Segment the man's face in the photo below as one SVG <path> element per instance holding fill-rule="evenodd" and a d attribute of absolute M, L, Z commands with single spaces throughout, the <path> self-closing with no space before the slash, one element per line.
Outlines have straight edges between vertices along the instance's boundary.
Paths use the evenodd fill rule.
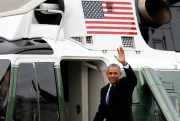
<path fill-rule="evenodd" d="M 121 71 L 116 67 L 109 67 L 109 68 L 106 73 L 107 76 L 111 84 L 112 84 L 116 83 L 119 79 L 121 75 Z"/>

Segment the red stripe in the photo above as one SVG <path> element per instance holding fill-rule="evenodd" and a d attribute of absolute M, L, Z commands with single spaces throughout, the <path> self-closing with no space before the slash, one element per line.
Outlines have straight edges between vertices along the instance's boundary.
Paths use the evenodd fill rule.
<path fill-rule="evenodd" d="M 102 32 L 96 31 L 88 31 L 87 34 L 117 34 L 130 35 L 137 35 L 137 32 L 104 32 L 100 31 Z"/>
<path fill-rule="evenodd" d="M 136 30 L 136 28 L 134 27 L 114 27 L 100 26 L 86 26 L 87 29 L 118 29 L 131 30 Z"/>
<path fill-rule="evenodd" d="M 105 19 L 114 19 L 127 20 L 134 20 L 134 18 L 132 17 L 118 17 L 108 16 L 104 16 Z"/>
<path fill-rule="evenodd" d="M 112 7 L 112 9 L 116 9 L 127 10 L 132 10 L 132 7 Z M 108 7 L 107 6 L 103 6 L 103 9 L 107 9 Z"/>
<path fill-rule="evenodd" d="M 112 4 L 116 4 L 127 5 L 131 5 L 131 2 L 121 2 L 109 1 L 102 1 L 102 4 L 109 4 L 107 3 Z"/>
<path fill-rule="evenodd" d="M 131 25 L 135 25 L 135 22 L 116 22 L 102 21 L 85 21 L 86 24 L 122 24 Z"/>
<path fill-rule="evenodd" d="M 120 14 L 123 15 L 121 14 L 126 15 L 133 15 L 133 12 L 104 12 L 104 14 Z"/>

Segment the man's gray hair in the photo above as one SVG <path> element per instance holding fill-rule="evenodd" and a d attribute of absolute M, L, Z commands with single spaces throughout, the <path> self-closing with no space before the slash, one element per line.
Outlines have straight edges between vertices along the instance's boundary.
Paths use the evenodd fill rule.
<path fill-rule="evenodd" d="M 110 67 L 117 67 L 120 72 L 120 66 L 117 64 L 113 63 L 111 64 L 107 67 L 107 69 L 108 71 Z"/>

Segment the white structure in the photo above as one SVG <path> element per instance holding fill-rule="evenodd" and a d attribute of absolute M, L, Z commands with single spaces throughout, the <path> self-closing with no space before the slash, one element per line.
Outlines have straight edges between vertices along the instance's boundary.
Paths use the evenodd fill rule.
<path fill-rule="evenodd" d="M 59 98 L 59 114 L 62 121 L 68 120 L 69 121 L 92 121 L 99 103 L 100 88 L 108 82 L 105 75 L 107 66 L 112 63 L 116 63 L 119 64 L 114 57 L 117 53 L 116 49 L 121 45 L 124 49 L 126 54 L 127 62 L 133 67 L 137 74 L 140 87 L 144 85 L 148 85 L 164 116 L 169 121 L 179 121 L 179 104 L 178 106 L 179 99 L 172 103 L 162 84 L 155 71 L 146 68 L 152 68 L 157 71 L 168 71 L 178 73 L 180 68 L 180 56 L 178 53 L 151 49 L 145 42 L 142 37 L 137 22 L 135 1 L 131 0 L 115 0 L 110 2 L 107 0 L 101 1 L 97 0 L 93 1 L 83 0 L 64 0 L 65 12 L 59 8 L 58 4 L 52 3 L 44 3 L 44 0 L 22 0 L 22 2 L 17 0 L 4 0 L 0 2 L 0 8 L 6 8 L 4 9 L 0 9 L 0 51 L 0 59 L 5 59 L 10 60 L 12 71 L 11 70 L 13 83 L 10 83 L 10 93 L 8 105 L 12 105 L 7 110 L 9 118 L 8 120 L 12 120 L 14 114 L 12 114 L 10 109 L 15 105 L 13 101 L 16 94 L 14 88 L 16 89 L 17 76 L 18 70 L 22 64 L 32 64 L 35 69 L 37 68 L 36 63 L 53 63 L 55 69 L 62 69 L 59 76 L 57 70 L 55 74 L 58 81 L 57 84 L 57 91 Z M 67 87 L 64 86 L 64 91 L 67 98 L 63 97 L 62 90 L 62 82 L 66 84 Z M 140 103 L 139 97 L 135 96 L 134 105 Z M 43 18 L 38 18 L 39 14 L 43 14 Z M 52 22 L 60 17 L 55 23 Z M 140 117 L 136 117 L 137 121 Z M 176 103 L 175 107 L 172 106 Z M 16 7 L 14 9 L 14 3 Z M 176 88 L 174 83 L 174 88 Z"/>

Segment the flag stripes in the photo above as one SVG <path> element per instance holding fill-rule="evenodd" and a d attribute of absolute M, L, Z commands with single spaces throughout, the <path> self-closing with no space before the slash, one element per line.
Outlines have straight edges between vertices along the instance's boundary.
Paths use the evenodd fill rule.
<path fill-rule="evenodd" d="M 135 23 L 133 10 L 131 1 L 127 2 L 120 0 L 122 1 L 114 1 L 105 0 L 101 1 L 82 1 L 82 5 L 85 19 L 85 23 L 87 32 L 87 34 L 116 34 L 133 35 L 137 35 L 136 23 Z"/>

